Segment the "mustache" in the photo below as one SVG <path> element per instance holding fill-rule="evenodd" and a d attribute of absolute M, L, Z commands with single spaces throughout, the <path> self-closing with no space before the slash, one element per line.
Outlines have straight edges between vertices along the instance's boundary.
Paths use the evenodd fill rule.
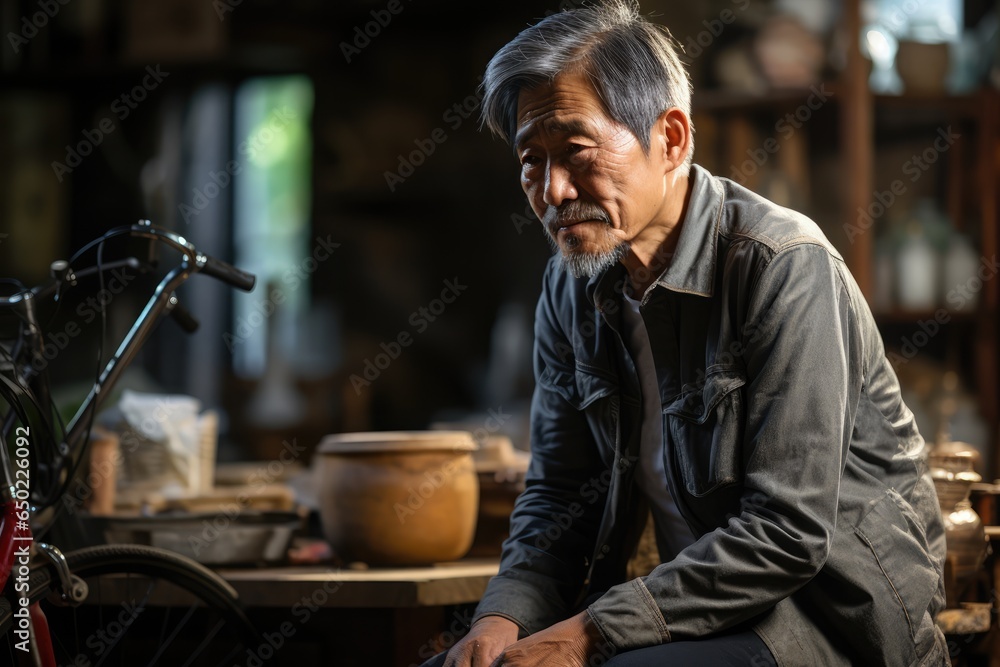
<path fill-rule="evenodd" d="M 598 220 L 607 224 L 611 222 L 610 215 L 601 207 L 595 204 L 578 200 L 573 200 L 560 207 L 548 207 L 543 216 L 542 221 L 547 229 L 554 235 L 559 228 L 587 220 Z"/>

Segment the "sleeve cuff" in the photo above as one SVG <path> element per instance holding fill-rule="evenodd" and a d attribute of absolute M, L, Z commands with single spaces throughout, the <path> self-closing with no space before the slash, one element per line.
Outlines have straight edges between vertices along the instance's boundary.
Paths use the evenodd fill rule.
<path fill-rule="evenodd" d="M 499 612 L 483 612 L 475 615 L 470 624 L 470 627 L 483 618 L 494 616 L 506 619 L 516 624 L 519 629 L 519 639 L 528 636 L 528 630 L 519 620 L 507 614 Z"/>
<path fill-rule="evenodd" d="M 654 599 L 640 577 L 631 581 L 611 588 L 587 609 L 589 615 L 605 640 L 620 652 L 644 647 L 658 645 L 670 641 L 670 634 L 665 620 Z"/>
<path fill-rule="evenodd" d="M 474 614 L 473 622 L 486 615 L 499 615 L 515 622 L 525 635 L 533 634 L 566 617 L 564 610 L 556 606 L 543 594 L 531 584 L 512 578 L 498 575 L 491 580 Z"/>

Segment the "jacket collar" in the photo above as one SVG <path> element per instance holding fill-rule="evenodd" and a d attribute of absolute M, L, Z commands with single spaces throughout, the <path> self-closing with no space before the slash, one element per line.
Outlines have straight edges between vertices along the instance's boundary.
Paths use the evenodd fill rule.
<path fill-rule="evenodd" d="M 667 258 L 667 265 L 652 286 L 660 286 L 673 291 L 707 297 L 713 296 L 717 257 L 717 246 L 724 201 L 724 192 L 722 186 L 712 174 L 698 165 L 692 164 L 689 181 L 690 196 L 677 245 L 672 257 Z M 606 272 L 591 279 L 588 286 L 598 310 L 603 311 L 602 304 L 617 303 L 624 284 L 625 267 L 619 263 Z"/>

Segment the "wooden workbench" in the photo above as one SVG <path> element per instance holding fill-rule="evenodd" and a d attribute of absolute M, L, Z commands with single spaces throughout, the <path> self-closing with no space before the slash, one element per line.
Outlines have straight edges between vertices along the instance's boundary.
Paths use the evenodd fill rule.
<path fill-rule="evenodd" d="M 310 665 L 336 665 L 340 667 L 416 667 L 426 658 L 453 645 L 464 633 L 471 620 L 472 610 L 483 594 L 489 579 L 498 572 L 498 558 L 444 563 L 424 567 L 359 569 L 322 567 L 293 567 L 216 570 L 235 588 L 257 627 L 263 632 L 273 632 L 283 628 L 294 633 L 286 647 L 282 648 L 280 664 Z"/>
<path fill-rule="evenodd" d="M 253 623 L 263 635 L 275 638 L 284 636 L 276 664 L 309 667 L 332 664 L 338 667 L 415 667 L 428 657 L 451 646 L 464 634 L 474 607 L 480 599 L 490 578 L 498 572 L 498 559 L 476 559 L 421 567 L 356 569 L 315 566 L 299 566 L 216 570 L 237 592 Z M 109 599 L 130 599 L 144 585 L 131 578 L 107 576 L 101 579 L 102 593 Z M 166 608 L 189 605 L 191 600 L 170 586 L 155 588 L 145 601 L 149 608 Z"/>
<path fill-rule="evenodd" d="M 481 597 L 489 580 L 498 570 L 498 561 L 494 559 L 479 559 L 437 564 L 431 566 L 402 568 L 338 569 L 318 566 L 217 570 L 237 591 L 244 604 L 250 607 L 288 608 L 305 598 L 322 607 L 343 608 L 410 608 L 446 606 L 477 602 Z"/>

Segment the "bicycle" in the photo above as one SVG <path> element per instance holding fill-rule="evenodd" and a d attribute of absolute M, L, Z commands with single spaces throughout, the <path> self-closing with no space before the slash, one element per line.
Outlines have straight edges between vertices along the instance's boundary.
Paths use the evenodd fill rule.
<path fill-rule="evenodd" d="M 0 312 L 15 316 L 16 337 L 0 348 L 0 404 L 6 403 L 7 412 L 0 414 L 0 466 L 4 483 L 0 493 L 0 638 L 5 638 L 11 663 L 47 667 L 68 664 L 77 667 L 105 664 L 146 665 L 187 665 L 228 664 L 244 650 L 258 646 L 260 639 L 232 587 L 211 570 L 182 555 L 149 546 L 116 544 L 87 547 L 64 555 L 55 545 L 39 540 L 63 507 L 58 501 L 76 484 L 98 408 L 163 316 L 169 314 L 190 333 L 199 325 L 177 300 L 176 289 L 195 273 L 204 273 L 243 291 L 252 291 L 256 277 L 202 252 L 184 238 L 141 219 L 138 224 L 114 228 L 84 246 L 67 261 L 53 262 L 49 284 L 28 289 L 14 280 L 15 293 L 0 297 Z M 49 380 L 46 336 L 41 323 L 40 306 L 50 297 L 57 307 L 84 277 L 96 276 L 103 292 L 105 272 L 127 267 L 145 273 L 155 268 L 161 244 L 181 253 L 181 259 L 161 280 L 106 365 L 101 368 L 107 315 L 102 302 L 97 377 L 82 404 L 66 424 L 54 405 Z M 149 241 L 148 260 L 133 258 L 104 263 L 104 245 L 116 236 Z M 96 264 L 76 272 L 72 264 L 95 249 Z M 0 663 L 4 662 L 4 640 L 0 639 Z M 179 621 L 173 610 L 183 610 Z"/>

